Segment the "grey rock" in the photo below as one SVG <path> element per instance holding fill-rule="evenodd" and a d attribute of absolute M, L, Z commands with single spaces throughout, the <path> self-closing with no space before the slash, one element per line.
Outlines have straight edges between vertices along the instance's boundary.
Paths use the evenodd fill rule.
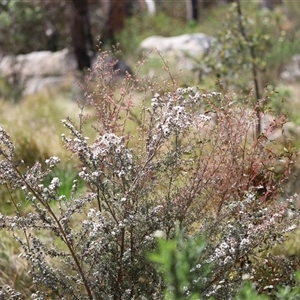
<path fill-rule="evenodd" d="M 300 79 L 300 54 L 296 54 L 298 55 L 294 55 L 290 61 L 283 67 L 283 70 L 280 76 L 283 80 L 291 82 L 299 81 Z"/>
<path fill-rule="evenodd" d="M 23 94 L 31 94 L 39 92 L 43 90 L 61 86 L 66 80 L 70 74 L 75 74 L 77 69 L 77 63 L 73 54 L 68 49 L 64 49 L 56 52 L 46 51 L 39 51 L 15 56 L 11 55 L 8 55 L 0 57 L 0 77 L 5 77 L 14 85 L 20 86 L 23 90 Z M 125 76 L 126 72 L 132 73 L 131 69 L 125 61 L 119 60 L 114 67 L 114 70 L 119 70 L 116 76 Z M 96 70 L 97 68 L 96 61 L 94 58 L 92 69 Z M 112 57 L 107 59 L 112 60 Z"/>
<path fill-rule="evenodd" d="M 193 56 L 197 56 L 202 55 L 208 51 L 211 45 L 215 40 L 215 39 L 209 36 L 202 33 L 196 33 L 192 34 L 185 34 L 177 36 L 171 37 L 151 36 L 143 40 L 140 45 L 140 51 L 148 51 L 148 52 L 156 50 L 162 53 L 162 54 L 171 53 L 178 55 L 183 55 L 187 54 Z"/>
<path fill-rule="evenodd" d="M 177 36 L 169 37 L 155 36 L 151 36 L 143 40 L 138 48 L 138 52 L 142 53 L 148 57 L 158 57 L 157 51 L 165 58 L 175 66 L 177 70 L 186 70 L 190 71 L 194 69 L 197 64 L 197 60 L 201 59 L 203 55 L 208 53 L 213 43 L 215 43 L 216 39 L 212 37 L 202 33 L 195 33 L 193 34 L 185 34 Z"/>
<path fill-rule="evenodd" d="M 56 52 L 46 51 L 41 51 L 25 54 L 14 56 L 10 55 L 3 57 L 0 61 L 0 76 L 6 77 L 13 76 L 16 72 L 20 76 L 20 80 L 25 80 L 32 77 L 60 76 L 65 75 L 69 72 L 76 70 L 76 61 L 73 55 L 69 51 L 68 49 L 64 49 Z"/>

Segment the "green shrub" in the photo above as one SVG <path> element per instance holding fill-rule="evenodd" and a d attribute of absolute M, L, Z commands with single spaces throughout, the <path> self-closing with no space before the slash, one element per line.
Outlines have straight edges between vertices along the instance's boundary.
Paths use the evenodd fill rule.
<path fill-rule="evenodd" d="M 178 227 L 173 240 L 167 240 L 160 236 L 161 232 L 156 232 L 155 236 L 158 237 L 158 241 L 157 252 L 149 254 L 149 259 L 157 265 L 158 270 L 162 273 L 166 287 L 164 299 L 168 300 L 199 299 L 200 295 L 202 292 L 210 270 L 209 264 L 206 264 L 202 256 L 205 245 L 204 238 L 202 237 L 192 237 L 184 238 Z"/>
<path fill-rule="evenodd" d="M 199 300 L 208 298 L 203 296 L 205 284 L 209 277 L 209 273 L 215 267 L 205 262 L 205 249 L 206 247 L 205 238 L 201 237 L 188 237 L 184 238 L 184 233 L 177 228 L 176 233 L 173 239 L 165 239 L 160 231 L 155 234 L 158 246 L 156 252 L 150 254 L 149 259 L 157 265 L 157 269 L 161 272 L 165 285 L 165 289 L 164 300 L 175 300 L 191 299 Z M 266 300 L 270 299 L 285 300 L 295 300 L 300 298 L 300 273 L 296 271 L 296 274 L 290 276 L 294 279 L 293 285 L 279 286 L 276 287 L 270 284 L 264 287 L 264 289 L 258 294 L 256 287 L 250 280 L 250 276 L 245 273 L 241 286 L 237 289 L 233 299 L 238 300 Z M 272 298 L 270 298 L 268 290 L 274 290 Z M 224 295 L 222 299 L 229 299 L 229 295 Z M 210 297 L 211 300 L 221 298 L 216 298 Z"/>
<path fill-rule="evenodd" d="M 46 30 L 47 26 L 52 26 L 55 33 L 55 48 L 60 49 L 66 47 L 69 42 L 68 36 L 70 31 L 66 21 L 68 18 L 68 4 L 64 1 L 55 4 L 45 1 L 25 1 L 11 0 L 9 1 L 2 1 L 0 5 L 0 37 L 1 51 L 10 54 L 21 54 L 43 50 L 52 50 L 47 39 Z"/>
<path fill-rule="evenodd" d="M 232 4 L 228 10 L 223 25 L 217 37 L 218 42 L 203 61 L 199 61 L 199 69 L 203 68 L 210 69 L 214 75 L 218 75 L 226 87 L 243 91 L 247 94 L 253 85 L 249 83 L 255 79 L 258 81 L 258 85 L 261 98 L 263 89 L 267 84 L 273 85 L 277 84 L 282 67 L 293 55 L 298 53 L 299 45 L 298 33 L 293 29 L 285 30 L 285 24 L 287 21 L 287 15 L 280 9 L 274 11 L 262 10 L 257 10 L 251 13 L 244 13 L 243 9 L 240 15 L 236 4 Z M 255 77 L 253 72 L 254 68 L 256 73 Z M 240 6 L 244 8 L 244 4 Z"/>

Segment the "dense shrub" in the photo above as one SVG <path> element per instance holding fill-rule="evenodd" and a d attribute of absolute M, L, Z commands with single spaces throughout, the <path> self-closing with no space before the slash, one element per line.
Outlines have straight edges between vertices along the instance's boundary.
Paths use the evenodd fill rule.
<path fill-rule="evenodd" d="M 294 198 L 285 194 L 284 185 L 294 161 L 293 151 L 284 147 L 272 140 L 272 133 L 282 125 L 283 119 L 274 119 L 259 137 L 253 137 L 257 120 L 256 112 L 235 101 L 234 95 L 213 92 L 205 93 L 194 87 L 181 88 L 177 86 L 175 77 L 170 74 L 170 80 L 160 84 L 138 76 L 139 64 L 134 78 L 129 73 L 121 83 L 114 81 L 114 62 L 107 63 L 107 54 L 103 53 L 99 58 L 97 68 L 87 76 L 85 97 L 79 104 L 80 108 L 79 121 L 64 119 L 63 123 L 69 131 L 69 135 L 62 135 L 65 146 L 79 161 L 76 172 L 88 189 L 82 193 L 77 193 L 78 179 L 74 179 L 70 196 L 61 194 L 62 178 L 53 176 L 50 183 L 45 184 L 60 162 L 59 158 L 54 156 L 45 160 L 45 168 L 39 161 L 21 173 L 21 162 L 14 159 L 15 149 L 6 130 L 0 127 L 0 183 L 10 191 L 11 201 L 15 206 L 15 216 L 0 215 L 0 228 L 13 234 L 22 246 L 21 257 L 29 262 L 32 279 L 31 295 L 18 293 L 17 286 L 4 286 L 0 295 L 6 299 L 126 299 L 159 299 L 163 297 L 164 283 L 160 273 L 148 259 L 146 254 L 156 249 L 155 231 L 159 230 L 168 240 L 174 237 L 177 225 L 188 237 L 206 236 L 207 247 L 195 266 L 204 262 L 213 265 L 212 271 L 203 278 L 198 294 L 205 298 L 229 299 L 240 285 L 245 274 L 263 288 L 262 277 L 266 274 L 258 270 L 265 261 L 269 248 L 283 241 L 286 233 L 295 229 L 298 214 L 294 207 Z M 95 114 L 93 127 L 97 134 L 96 140 L 90 140 L 85 132 L 86 122 L 91 116 L 85 113 L 86 107 L 93 107 Z M 282 278 L 280 273 L 268 273 L 269 278 L 275 282 L 288 281 L 290 277 Z M 14 200 L 14 193 L 22 190 L 27 200 L 19 203 Z M 274 268 L 285 267 L 285 263 L 274 259 L 272 263 Z M 133 96 L 137 91 L 141 98 L 137 101 Z"/>

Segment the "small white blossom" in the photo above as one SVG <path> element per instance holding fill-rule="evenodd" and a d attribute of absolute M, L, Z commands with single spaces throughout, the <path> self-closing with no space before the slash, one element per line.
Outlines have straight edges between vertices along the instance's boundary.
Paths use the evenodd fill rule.
<path fill-rule="evenodd" d="M 201 113 L 198 117 L 198 119 L 202 122 L 206 122 L 211 121 L 212 118 L 209 116 L 202 114 Z"/>
<path fill-rule="evenodd" d="M 165 233 L 164 232 L 160 230 L 156 230 L 152 235 L 154 236 L 152 237 L 159 238 L 164 238 L 165 237 Z"/>

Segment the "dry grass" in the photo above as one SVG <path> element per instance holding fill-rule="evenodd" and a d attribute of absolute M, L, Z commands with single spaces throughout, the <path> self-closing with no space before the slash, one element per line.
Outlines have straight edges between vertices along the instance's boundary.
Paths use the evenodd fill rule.
<path fill-rule="evenodd" d="M 27 262 L 19 257 L 19 254 L 21 250 L 20 244 L 11 237 L 7 232 L 1 231 L 0 258 L 0 285 L 3 289 L 7 284 L 14 288 L 17 288 L 22 291 L 23 295 L 31 295 L 31 278 L 28 274 L 29 266 Z"/>
<path fill-rule="evenodd" d="M 0 112 L 1 124 L 9 133 L 16 148 L 16 155 L 17 159 L 23 159 L 25 163 L 30 165 L 38 161 L 43 161 L 50 156 L 54 155 L 66 160 L 70 156 L 64 148 L 60 136 L 65 130 L 60 120 L 68 116 L 75 119 L 78 117 L 79 109 L 75 102 L 67 99 L 60 95 L 52 95 L 48 93 L 40 93 L 35 95 L 25 97 L 17 106 L 2 100 Z"/>

